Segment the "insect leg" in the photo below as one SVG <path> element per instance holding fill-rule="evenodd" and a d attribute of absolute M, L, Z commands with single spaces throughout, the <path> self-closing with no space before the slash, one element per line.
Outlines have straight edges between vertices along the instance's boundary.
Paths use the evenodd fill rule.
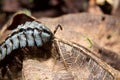
<path fill-rule="evenodd" d="M 10 80 L 14 80 L 12 76 L 12 73 L 8 66 L 6 66 L 8 79 Z"/>
<path fill-rule="evenodd" d="M 19 63 L 21 66 L 22 62 L 19 58 L 15 56 L 15 58 L 18 64 Z"/>

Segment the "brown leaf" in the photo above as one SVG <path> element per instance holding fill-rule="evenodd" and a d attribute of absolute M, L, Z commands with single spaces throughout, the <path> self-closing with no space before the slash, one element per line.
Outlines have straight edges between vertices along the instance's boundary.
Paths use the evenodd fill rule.
<path fill-rule="evenodd" d="M 58 79 L 62 78 L 63 79 L 72 79 L 72 80 L 77 78 L 80 79 L 84 79 L 82 78 L 90 79 L 88 78 L 94 79 L 99 78 L 100 80 L 104 77 L 103 76 L 102 74 L 105 74 L 104 78 L 109 78 L 109 80 L 113 80 L 115 78 L 119 78 L 119 72 L 116 70 L 115 70 L 108 65 L 104 62 L 99 59 L 105 59 L 105 60 L 109 65 L 110 63 L 109 62 L 113 60 L 115 60 L 113 61 L 115 64 L 111 66 L 115 67 L 117 66 L 119 67 L 115 69 L 119 69 L 120 65 L 115 63 L 114 61 L 120 61 L 119 54 L 114 52 L 119 52 L 119 30 L 119 20 L 109 16 L 105 16 L 94 15 L 86 13 L 82 13 L 84 14 L 72 14 L 50 19 L 51 18 L 46 18 L 40 19 L 41 22 L 46 24 L 53 32 L 57 24 L 61 24 L 63 27 L 63 31 L 59 31 L 59 29 L 56 35 L 55 33 L 55 36 L 61 39 L 65 39 L 68 40 L 68 43 L 67 44 L 64 40 L 62 41 L 58 39 L 58 43 L 53 45 L 58 45 L 57 47 L 55 46 L 49 48 L 51 49 L 47 52 L 47 50 L 37 49 L 40 51 L 36 51 L 36 48 L 28 48 L 28 51 L 23 50 L 22 49 L 23 53 L 19 52 L 19 50 L 16 51 L 18 52 L 13 52 L 13 53 L 23 54 L 26 59 L 28 59 L 26 57 L 33 59 L 37 57 L 37 60 L 44 61 L 45 61 L 45 64 L 41 62 L 38 61 L 35 65 L 40 63 L 43 64 L 38 66 L 46 66 L 47 72 L 51 71 L 52 70 L 48 68 L 52 66 L 46 65 L 49 61 L 50 60 L 50 65 L 54 65 L 53 64 L 57 65 L 61 70 L 61 67 L 57 64 L 53 62 L 55 61 L 54 60 L 58 62 L 60 65 L 64 66 L 64 71 L 62 72 L 58 72 L 59 74 L 50 72 L 50 75 L 47 74 L 47 78 L 43 75 L 42 79 L 54 79 L 52 78 L 57 79 L 53 76 L 51 76 L 51 74 L 53 75 L 57 75 Z M 31 16 L 29 16 L 23 13 L 17 13 L 11 18 L 7 24 L 5 24 L 5 25 L 0 32 L 0 37 L 2 37 L 2 39 L 0 38 L 1 43 L 9 33 L 10 34 L 12 30 L 16 28 L 19 24 L 24 23 L 27 21 L 31 21 L 33 20 L 37 21 L 39 20 Z M 95 53 L 93 53 L 91 52 L 82 46 L 88 47 L 87 46 L 89 45 L 89 41 L 84 41 L 85 35 L 90 36 L 90 37 L 93 43 L 92 45 L 93 47 L 89 49 Z M 24 62 L 23 67 L 23 78 L 26 79 L 31 77 L 27 75 L 30 73 L 28 73 L 26 74 L 25 70 L 29 71 L 27 67 L 26 63 L 29 64 L 29 61 L 28 62 Z M 35 54 L 32 53 L 34 53 L 33 49 L 36 52 L 44 54 L 45 53 L 49 53 L 50 50 L 50 53 L 52 48 L 53 50 L 52 55 L 47 55 L 50 56 L 45 59 L 43 59 L 47 56 L 42 56 L 40 57 Z M 115 51 L 109 56 L 105 56 L 106 50 L 103 49 L 106 48 L 109 50 L 106 52 L 111 51 Z M 78 47 L 78 45 L 69 43 L 69 41 L 75 42 L 75 43 L 83 45 Z M 111 46 L 110 45 L 106 45 L 106 43 L 110 43 L 112 42 L 115 44 Z M 101 52 L 96 52 L 100 50 L 105 51 L 105 52 L 101 54 L 97 54 Z M 102 73 L 97 72 L 99 68 Z M 44 70 L 42 70 L 43 74 L 44 74 L 45 74 Z M 65 72 L 65 76 L 61 75 L 62 74 L 64 74 Z M 49 49 L 47 45 L 46 49 Z M 113 55 L 119 57 L 113 57 Z M 30 75 L 33 74 L 31 71 Z M 114 35 L 112 35 L 110 34 L 114 33 Z M 113 50 L 111 50 L 111 47 L 112 47 Z M 34 65 L 32 65 L 33 67 L 34 70 Z M 38 68 L 37 70 L 41 68 L 36 67 Z M 30 61 L 30 62 L 34 63 L 34 62 Z M 14 63 L 10 63 L 11 65 Z M 42 75 L 41 73 L 40 71 L 40 75 Z M 118 46 L 118 48 L 115 47 Z M 30 56 L 30 57 L 27 56 L 31 55 Z M 52 63 L 51 60 L 52 60 L 53 60 Z M 57 70 L 58 69 L 54 70 L 57 71 Z M 88 64 L 93 64 L 91 65 Z M 106 38 L 107 36 L 107 40 Z"/>
<path fill-rule="evenodd" d="M 68 42 L 63 40 L 57 39 L 56 39 L 54 44 L 53 49 L 56 50 L 54 54 L 55 58 L 52 57 L 48 59 L 45 61 L 28 60 L 24 61 L 23 66 L 23 71 L 22 76 L 23 74 L 23 80 L 39 80 L 37 79 L 44 80 L 44 79 L 51 80 L 85 80 L 100 80 L 104 79 L 113 80 L 120 77 L 120 73 L 112 68 L 108 65 L 100 60 L 100 59 L 93 55 L 93 53 L 87 49 L 79 45 Z M 58 57 L 58 58 L 55 56 L 56 54 Z"/>

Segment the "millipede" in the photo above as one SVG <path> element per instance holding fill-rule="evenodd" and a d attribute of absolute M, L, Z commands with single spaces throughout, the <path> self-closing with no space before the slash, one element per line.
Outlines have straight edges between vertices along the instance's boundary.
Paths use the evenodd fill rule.
<path fill-rule="evenodd" d="M 29 47 L 33 46 L 42 47 L 44 44 L 54 40 L 55 36 L 54 38 L 54 35 L 56 32 L 59 26 L 61 30 L 62 30 L 62 29 L 61 25 L 58 25 L 54 31 L 55 32 L 53 32 L 43 24 L 36 21 L 32 21 L 32 22 L 29 21 L 24 24 L 18 25 L 18 27 L 12 31 L 12 33 L 8 35 L 6 39 L 0 44 L 0 61 L 3 60 L 4 60 L 4 58 L 8 55 L 14 50 L 18 49 L 19 48 L 23 48 L 27 46 Z"/>

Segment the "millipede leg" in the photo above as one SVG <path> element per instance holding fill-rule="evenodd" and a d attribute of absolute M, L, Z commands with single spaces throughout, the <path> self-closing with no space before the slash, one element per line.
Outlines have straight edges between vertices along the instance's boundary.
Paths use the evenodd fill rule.
<path fill-rule="evenodd" d="M 2 67 L 1 69 L 2 77 L 3 79 L 7 71 L 6 67 Z"/>
<path fill-rule="evenodd" d="M 22 48 L 22 50 L 24 53 L 28 53 L 30 51 L 26 48 Z"/>
<path fill-rule="evenodd" d="M 22 64 L 21 60 L 17 57 L 15 56 L 16 61 L 21 65 Z"/>
<path fill-rule="evenodd" d="M 8 66 L 6 66 L 7 72 L 8 80 L 14 80 L 12 74 L 12 73 Z"/>

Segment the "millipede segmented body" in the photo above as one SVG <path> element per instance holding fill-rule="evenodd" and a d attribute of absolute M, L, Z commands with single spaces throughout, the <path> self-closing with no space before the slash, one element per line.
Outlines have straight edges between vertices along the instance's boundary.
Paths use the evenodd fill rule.
<path fill-rule="evenodd" d="M 8 36 L 5 40 L 0 46 L 0 61 L 4 59 L 6 55 L 8 55 L 14 50 L 19 48 L 23 48 L 27 46 L 30 47 L 35 46 L 40 47 L 44 45 L 46 43 L 53 40 L 54 38 L 54 34 L 49 30 L 51 29 L 49 29 L 43 24 L 39 23 L 35 21 L 31 22 L 27 22 L 23 25 L 24 24 L 19 25 L 16 29 L 12 31 L 13 32 L 9 35 Z"/>

